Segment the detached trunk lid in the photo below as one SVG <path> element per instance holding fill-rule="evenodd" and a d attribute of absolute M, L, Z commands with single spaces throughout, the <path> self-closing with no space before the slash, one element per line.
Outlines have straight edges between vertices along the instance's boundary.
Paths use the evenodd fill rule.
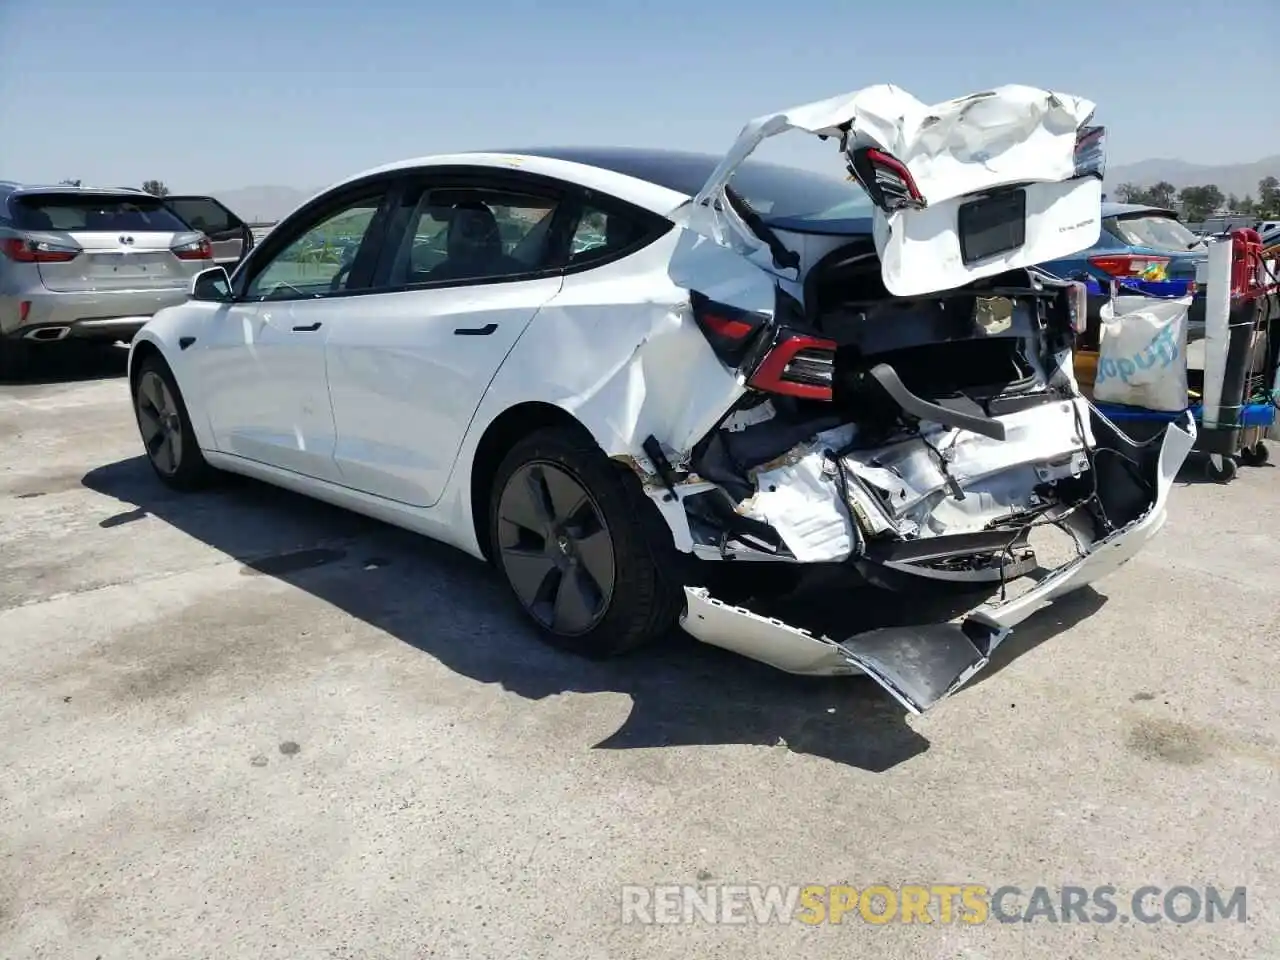
<path fill-rule="evenodd" d="M 748 248 L 759 263 L 769 243 L 737 214 L 726 193 L 736 169 L 765 139 L 795 128 L 833 142 L 850 177 L 860 182 L 874 203 L 873 234 L 886 287 L 895 296 L 913 296 L 961 286 L 974 280 L 1066 256 L 1095 244 L 1100 234 L 1104 129 L 1089 125 L 1096 105 L 1082 98 L 1026 86 L 1010 85 L 929 106 L 894 85 L 880 85 L 751 120 L 695 198 L 692 222 L 723 243 Z"/>
<path fill-rule="evenodd" d="M 173 249 L 201 242 L 202 237 L 169 211 L 158 198 L 140 194 L 79 191 L 24 194 L 15 205 L 15 226 L 61 248 L 79 249 L 79 253 L 71 259 L 38 263 L 42 285 L 54 292 L 170 289 L 187 285 L 192 271 Z"/>

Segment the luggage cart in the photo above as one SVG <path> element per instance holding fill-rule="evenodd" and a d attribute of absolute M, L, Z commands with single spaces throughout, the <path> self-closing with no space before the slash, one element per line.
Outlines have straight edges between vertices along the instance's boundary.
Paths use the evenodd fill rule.
<path fill-rule="evenodd" d="M 1276 309 L 1276 285 L 1272 267 L 1261 259 L 1262 247 L 1254 230 L 1235 230 L 1228 241 L 1212 246 L 1206 281 L 1206 314 L 1203 370 L 1188 369 L 1188 410 L 1195 417 L 1198 428 L 1195 450 L 1206 456 L 1206 476 L 1223 484 L 1235 478 L 1239 465 L 1260 466 L 1269 461 L 1269 451 L 1264 438 L 1275 430 L 1277 418 L 1278 357 L 1280 336 L 1272 336 L 1273 321 L 1280 319 Z M 1136 440 L 1156 435 L 1183 413 L 1097 403 L 1099 411 L 1125 429 Z M 1084 349 L 1078 355 L 1077 376 L 1091 385 L 1098 354 Z M 1151 297 L 1146 291 L 1129 288 L 1125 292 Z"/>

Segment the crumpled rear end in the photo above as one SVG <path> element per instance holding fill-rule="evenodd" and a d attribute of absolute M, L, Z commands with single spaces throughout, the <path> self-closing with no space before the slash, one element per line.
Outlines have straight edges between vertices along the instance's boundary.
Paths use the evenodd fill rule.
<path fill-rule="evenodd" d="M 682 622 L 684 629 L 700 640 L 763 661 L 788 672 L 807 675 L 868 674 L 912 713 L 921 713 L 964 685 L 988 664 L 992 653 L 1017 625 L 1055 599 L 1106 576 L 1137 554 L 1164 525 L 1172 482 L 1194 443 L 1196 425 L 1190 416 L 1147 444 L 1136 444 L 1093 409 L 1089 416 L 1099 439 L 1091 454 L 1106 451 L 1105 461 L 1124 465 L 1098 467 L 1097 487 L 1082 505 L 1059 521 L 1074 540 L 1077 556 L 1049 571 L 1035 566 L 1026 575 L 1027 589 L 1008 597 L 1005 580 L 1000 580 L 989 599 L 947 621 L 877 628 L 835 639 L 716 599 L 703 587 L 686 588 L 687 610 Z"/>

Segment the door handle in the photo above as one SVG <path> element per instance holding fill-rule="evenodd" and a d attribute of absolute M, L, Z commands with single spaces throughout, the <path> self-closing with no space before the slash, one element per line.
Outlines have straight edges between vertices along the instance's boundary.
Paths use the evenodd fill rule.
<path fill-rule="evenodd" d="M 308 325 L 293 326 L 292 330 L 296 332 L 313 332 L 317 330 L 321 327 L 322 323 L 318 321 Z"/>
<path fill-rule="evenodd" d="M 472 328 L 455 328 L 454 335 L 471 336 L 486 336 L 492 334 L 498 328 L 498 324 L 491 322 L 482 327 Z"/>

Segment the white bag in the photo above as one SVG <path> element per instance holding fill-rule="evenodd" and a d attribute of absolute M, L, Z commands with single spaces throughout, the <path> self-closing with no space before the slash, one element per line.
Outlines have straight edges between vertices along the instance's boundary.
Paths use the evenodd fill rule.
<path fill-rule="evenodd" d="M 1188 407 L 1186 350 L 1188 320 L 1191 298 L 1163 299 L 1134 295 L 1116 296 L 1100 308 L 1101 330 L 1098 364 L 1094 387 L 1094 400 L 1166 412 L 1180 412 Z"/>

